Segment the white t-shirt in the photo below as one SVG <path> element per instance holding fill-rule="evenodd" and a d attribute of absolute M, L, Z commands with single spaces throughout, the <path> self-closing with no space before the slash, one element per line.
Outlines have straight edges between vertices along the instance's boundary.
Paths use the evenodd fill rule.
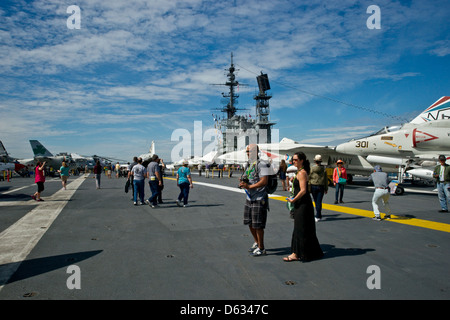
<path fill-rule="evenodd" d="M 444 181 L 444 178 L 445 166 L 441 165 L 440 168 L 439 181 L 442 182 Z"/>

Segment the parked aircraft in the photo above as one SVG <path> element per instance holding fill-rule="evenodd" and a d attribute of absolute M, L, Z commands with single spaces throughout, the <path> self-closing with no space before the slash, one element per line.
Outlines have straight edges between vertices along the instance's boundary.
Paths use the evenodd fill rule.
<path fill-rule="evenodd" d="M 149 163 L 152 157 L 155 153 L 155 145 L 154 141 L 152 141 L 150 149 L 149 148 L 149 153 L 142 154 L 138 157 L 142 158 L 143 162 L 144 164 L 145 162 L 145 166 Z"/>
<path fill-rule="evenodd" d="M 115 158 L 96 155 L 87 156 L 76 154 L 78 153 L 71 153 L 71 158 L 76 162 L 76 166 L 82 171 L 86 168 L 86 164 L 89 170 L 93 169 L 97 161 L 99 161 L 101 166 L 105 166 L 117 162 L 125 162 L 125 160 Z"/>
<path fill-rule="evenodd" d="M 95 165 L 96 161 L 93 156 L 83 156 L 76 153 L 71 153 L 71 157 L 76 163 L 77 167 L 83 170 L 84 170 L 86 166 L 87 164 L 88 169 L 93 169 Z"/>
<path fill-rule="evenodd" d="M 345 154 L 363 156 L 368 162 L 383 164 L 401 163 L 408 169 L 419 169 L 407 171 L 411 174 L 420 177 L 426 177 L 430 176 L 430 171 L 437 164 L 439 154 L 450 155 L 450 96 L 444 96 L 438 100 L 420 114 L 410 122 L 402 125 L 385 127 L 370 136 L 358 139 L 354 139 L 348 142 L 341 144 L 336 147 L 336 151 Z"/>
<path fill-rule="evenodd" d="M 181 159 L 180 160 L 170 164 L 166 164 L 166 169 L 167 169 L 171 170 L 176 169 L 182 166 L 184 161 L 188 161 L 188 166 L 192 168 L 193 167 L 197 167 L 198 165 L 202 165 L 211 164 L 215 163 L 217 159 L 218 151 L 212 151 L 208 153 L 201 157 L 195 156 L 191 158 Z"/>
<path fill-rule="evenodd" d="M 2 142 L 0 140 L 0 172 L 2 171 L 13 170 L 17 172 L 18 172 L 25 168 L 26 167 L 22 164 L 21 164 L 15 159 L 9 156 Z"/>
<path fill-rule="evenodd" d="M 37 140 L 30 140 L 30 144 L 34 154 L 34 160 L 37 161 L 41 161 L 41 162 L 45 161 L 47 166 L 52 169 L 51 172 L 55 172 L 60 169 L 63 161 L 68 165 L 70 169 L 75 169 L 77 165 L 70 155 L 65 154 L 65 155 L 54 155 L 47 149 Z"/>

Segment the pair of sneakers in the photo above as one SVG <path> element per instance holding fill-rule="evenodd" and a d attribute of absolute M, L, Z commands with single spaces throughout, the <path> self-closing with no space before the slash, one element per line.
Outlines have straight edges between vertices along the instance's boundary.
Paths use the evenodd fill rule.
<path fill-rule="evenodd" d="M 189 205 L 185 204 L 183 206 L 181 201 L 177 199 L 176 202 L 177 206 L 182 207 L 186 207 Z"/>
<path fill-rule="evenodd" d="M 260 256 L 266 255 L 266 251 L 265 249 L 261 249 L 259 248 L 257 243 L 255 242 L 249 249 L 250 255 L 255 257 Z"/>
<path fill-rule="evenodd" d="M 382 220 L 381 216 L 379 216 L 375 215 L 372 219 L 376 221 L 380 221 Z M 389 220 L 387 219 L 391 219 L 391 216 L 389 215 L 385 215 L 384 219 Z"/>

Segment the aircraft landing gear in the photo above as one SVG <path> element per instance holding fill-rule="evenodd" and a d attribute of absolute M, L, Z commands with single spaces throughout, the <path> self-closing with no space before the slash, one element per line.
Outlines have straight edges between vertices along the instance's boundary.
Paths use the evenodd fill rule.
<path fill-rule="evenodd" d="M 395 195 L 403 195 L 404 193 L 404 188 L 400 186 L 397 186 L 396 190 L 395 191 Z"/>

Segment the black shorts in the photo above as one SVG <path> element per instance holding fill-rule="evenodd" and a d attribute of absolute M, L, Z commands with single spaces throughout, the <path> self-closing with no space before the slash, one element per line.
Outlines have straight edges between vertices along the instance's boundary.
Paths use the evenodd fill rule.
<path fill-rule="evenodd" d="M 249 226 L 255 229 L 264 229 L 266 225 L 267 217 L 267 200 L 262 200 L 252 201 L 246 200 L 244 208 L 244 224 Z"/>
<path fill-rule="evenodd" d="M 37 182 L 38 191 L 36 192 L 41 193 L 43 190 L 44 192 L 44 182 Z"/>

